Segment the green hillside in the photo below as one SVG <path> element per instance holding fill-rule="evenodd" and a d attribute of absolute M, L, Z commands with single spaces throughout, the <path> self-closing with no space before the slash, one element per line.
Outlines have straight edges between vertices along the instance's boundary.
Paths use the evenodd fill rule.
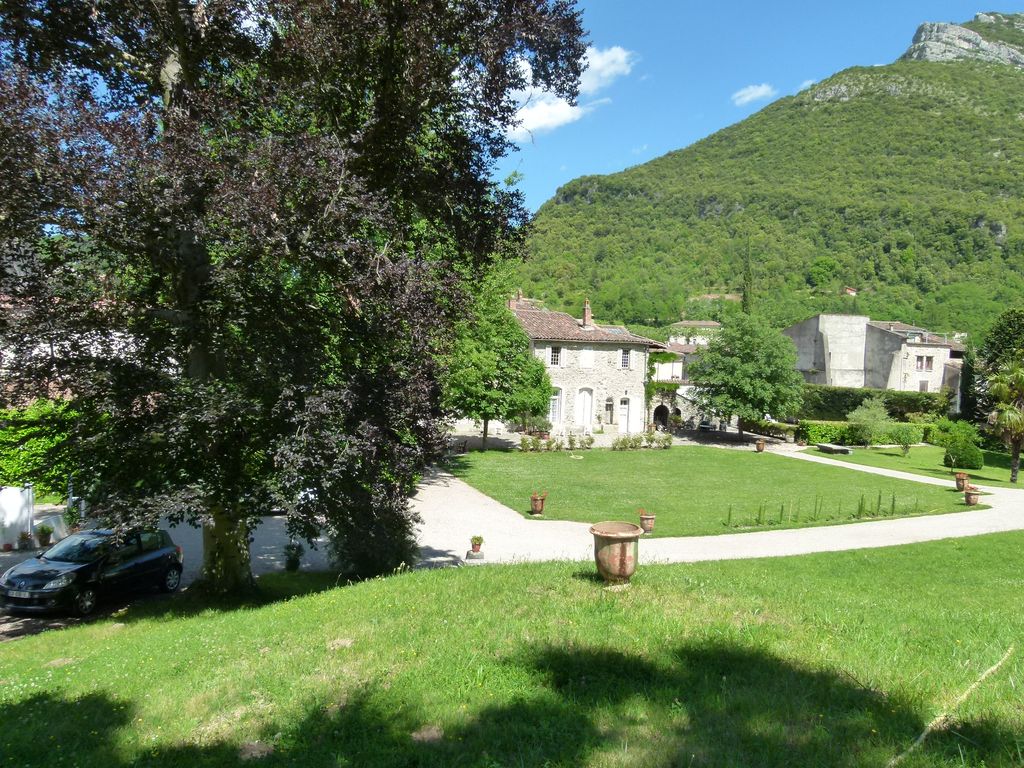
<path fill-rule="evenodd" d="M 613 175 L 581 177 L 565 185 L 540 210 L 521 278 L 524 290 L 555 308 L 576 310 L 588 294 L 599 318 L 657 325 L 715 310 L 693 297 L 741 291 L 748 244 L 755 301 L 772 320 L 783 325 L 818 311 L 852 311 L 923 324 L 939 331 L 983 331 L 998 311 L 1024 298 L 1024 73 L 1008 63 L 900 61 L 885 67 L 851 68 L 687 148 Z M 1024 15 L 966 25 L 987 38 L 1024 50 Z M 858 289 L 856 298 L 843 295 L 845 285 Z"/>

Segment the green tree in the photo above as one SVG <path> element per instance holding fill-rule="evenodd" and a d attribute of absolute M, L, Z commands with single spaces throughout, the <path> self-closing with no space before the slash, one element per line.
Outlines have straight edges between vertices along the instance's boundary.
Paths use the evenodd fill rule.
<path fill-rule="evenodd" d="M 528 337 L 513 313 L 505 303 L 507 281 L 495 276 L 486 281 L 476 301 L 472 320 L 462 325 L 448 364 L 445 380 L 445 399 L 447 407 L 459 416 L 480 420 L 482 424 L 482 447 L 486 448 L 489 422 L 493 420 L 511 420 L 544 413 L 548 407 L 552 386 L 543 363 L 530 352 Z"/>
<path fill-rule="evenodd" d="M 974 421 L 977 417 L 979 404 L 977 387 L 978 361 L 977 353 L 973 344 L 968 342 L 965 350 L 962 364 L 959 390 L 960 406 L 960 412 L 963 418 Z"/>
<path fill-rule="evenodd" d="M 0 297 L 19 311 L 0 313 L 4 376 L 0 398 L 15 404 L 65 391 L 78 418 L 71 444 L 90 475 L 77 485 L 112 525 L 140 525 L 164 516 L 203 527 L 205 577 L 220 592 L 250 587 L 249 534 L 270 507 L 285 509 L 291 535 L 311 540 L 326 531 L 348 569 L 363 576 L 387 572 L 413 556 L 415 517 L 407 502 L 421 473 L 444 443 L 438 360 L 465 305 L 465 289 L 498 258 L 519 254 L 528 214 L 519 195 L 492 182 L 496 160 L 509 151 L 520 93 L 532 86 L 574 99 L 586 45 L 574 3 L 561 0 L 468 0 L 456 3 L 302 0 L 149 3 L 145 0 L 30 0 L 0 4 Z"/>
<path fill-rule="evenodd" d="M 878 394 L 866 399 L 858 406 L 847 414 L 847 420 L 850 425 L 850 440 L 867 446 L 877 441 L 879 437 L 892 422 L 886 407 L 884 395 Z"/>
<path fill-rule="evenodd" d="M 1020 359 L 1024 353 L 1024 308 L 1010 308 L 1000 314 L 987 333 L 982 350 L 982 356 L 985 366 L 988 371 L 994 372 L 1001 368 L 1004 364 L 1014 359 Z"/>
<path fill-rule="evenodd" d="M 697 406 L 702 411 L 724 417 L 737 416 L 746 420 L 761 420 L 767 413 L 778 419 L 794 415 L 801 407 L 803 378 L 796 369 L 797 355 L 792 340 L 754 316 L 739 313 L 728 321 L 689 367 L 690 378 L 696 386 L 695 395 Z"/>
<path fill-rule="evenodd" d="M 1024 445 L 1024 364 L 1018 361 L 1005 363 L 989 380 L 988 393 L 994 406 L 988 419 L 990 429 L 1001 438 L 1011 453 L 1011 471 L 1010 482 L 1017 483 L 1021 450 Z"/>

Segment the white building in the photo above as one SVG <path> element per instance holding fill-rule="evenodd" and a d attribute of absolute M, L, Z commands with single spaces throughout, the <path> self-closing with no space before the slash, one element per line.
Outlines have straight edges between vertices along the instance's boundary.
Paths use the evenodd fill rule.
<path fill-rule="evenodd" d="M 583 318 L 577 319 L 566 313 L 547 310 L 521 295 L 508 303 L 529 337 L 532 351 L 545 364 L 554 389 L 550 402 L 548 417 L 554 433 L 586 434 L 598 430 L 622 433 L 642 432 L 646 425 L 645 386 L 649 349 L 663 347 L 658 342 L 633 334 L 623 326 L 594 324 L 588 300 L 584 305 Z"/>
<path fill-rule="evenodd" d="M 964 348 L 959 340 L 931 333 L 925 329 L 896 321 L 872 321 L 867 316 L 819 314 L 786 328 L 783 332 L 793 340 L 798 352 L 798 369 L 809 383 L 848 387 L 864 387 L 905 391 L 936 392 L 946 389 L 951 391 L 956 406 Z"/>

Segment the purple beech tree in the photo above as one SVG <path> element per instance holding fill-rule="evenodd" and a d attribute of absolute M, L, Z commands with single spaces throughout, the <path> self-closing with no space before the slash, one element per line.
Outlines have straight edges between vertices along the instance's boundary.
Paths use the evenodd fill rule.
<path fill-rule="evenodd" d="M 79 483 L 98 511 L 125 526 L 165 517 L 203 526 L 205 576 L 217 590 L 241 590 L 251 583 L 247 541 L 260 516 L 273 506 L 287 511 L 291 533 L 308 539 L 326 530 L 352 573 L 385 573 L 413 556 L 411 495 L 416 478 L 441 445 L 439 367 L 471 286 L 494 262 L 518 253 L 527 216 L 518 194 L 491 183 L 494 161 L 512 148 L 505 133 L 515 119 L 516 95 L 531 84 L 574 99 L 584 50 L 575 4 L 561 0 L 359 0 L 188 0 L 159 4 L 134 0 L 31 0 L 0 5 L 0 348 L 5 404 L 22 404 L 36 397 L 64 397 L 78 416 L 70 443 Z"/>

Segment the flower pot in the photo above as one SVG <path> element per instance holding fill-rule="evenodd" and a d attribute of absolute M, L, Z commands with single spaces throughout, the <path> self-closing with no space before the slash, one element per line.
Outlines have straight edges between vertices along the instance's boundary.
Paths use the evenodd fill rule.
<path fill-rule="evenodd" d="M 3 544 L 2 549 L 5 552 L 11 552 L 13 549 L 13 544 L 9 542 Z"/>
<path fill-rule="evenodd" d="M 980 497 L 980 492 L 976 489 L 972 490 L 967 490 L 964 492 L 965 502 L 968 506 L 972 506 L 978 504 Z"/>
<path fill-rule="evenodd" d="M 644 530 L 639 526 L 631 523 L 612 521 L 606 521 L 595 524 L 589 529 L 594 537 L 594 553 L 597 570 L 607 583 L 628 583 L 636 568 L 638 552 L 638 540 Z"/>
<path fill-rule="evenodd" d="M 957 491 L 964 491 L 966 488 L 968 483 L 969 477 L 968 473 L 964 472 L 956 472 L 955 477 L 956 487 Z"/>
<path fill-rule="evenodd" d="M 531 497 L 531 505 L 530 512 L 534 515 L 539 515 L 543 514 L 544 507 L 546 496 L 535 496 L 537 495 Z"/>
<path fill-rule="evenodd" d="M 481 548 L 481 544 L 471 544 L 471 551 L 475 553 L 476 553 L 480 552 Z"/>
<path fill-rule="evenodd" d="M 288 572 L 294 572 L 298 571 L 300 567 L 301 559 L 299 558 L 289 558 L 285 560 L 285 570 Z"/>
<path fill-rule="evenodd" d="M 766 445 L 766 441 L 762 438 L 757 440 L 755 444 L 755 448 L 757 452 L 764 452 Z"/>
<path fill-rule="evenodd" d="M 37 533 L 37 539 L 40 547 L 43 548 L 49 547 L 51 540 L 52 534 L 45 534 Z"/>
<path fill-rule="evenodd" d="M 639 516 L 640 522 L 640 526 L 645 534 L 650 534 L 653 530 L 656 516 L 653 514 L 647 514 L 641 513 Z"/>

